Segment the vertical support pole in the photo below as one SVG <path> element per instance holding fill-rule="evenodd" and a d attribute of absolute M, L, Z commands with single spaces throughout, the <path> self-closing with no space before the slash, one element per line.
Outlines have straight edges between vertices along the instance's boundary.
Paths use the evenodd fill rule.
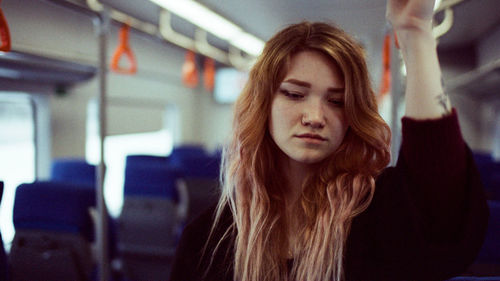
<path fill-rule="evenodd" d="M 34 173 L 34 179 L 39 179 L 40 177 L 40 169 L 41 165 L 39 164 L 40 160 L 39 153 L 40 155 L 39 148 L 39 138 L 40 140 L 39 133 L 39 126 L 40 122 L 38 120 L 38 113 L 35 100 L 34 100 L 33 96 L 30 95 L 29 99 L 31 110 L 32 108 L 32 121 L 34 125 L 33 131 L 34 151 L 35 166 Z"/>
<path fill-rule="evenodd" d="M 107 79 L 107 38 L 110 27 L 110 22 L 109 15 L 105 9 L 100 14 L 99 20 L 96 26 L 99 48 L 99 85 L 98 110 L 98 133 L 100 148 L 100 158 L 98 166 L 96 194 L 97 209 L 98 213 L 96 232 L 97 249 L 98 271 L 98 280 L 103 281 L 110 281 L 110 265 L 108 249 L 108 214 L 104 198 L 104 179 L 105 173 L 104 150 L 104 139 L 106 135 L 106 101 Z"/>
<path fill-rule="evenodd" d="M 392 98 L 391 111 L 392 118 L 391 119 L 391 124 L 390 124 L 392 133 L 391 146 L 391 166 L 395 165 L 397 161 L 400 148 L 401 144 L 401 120 L 402 116 L 399 110 L 401 103 L 404 98 L 404 86 L 403 79 L 401 71 L 401 67 L 403 63 L 400 51 L 395 45 L 394 40 L 391 47 L 393 51 L 391 54 L 391 94 Z"/>

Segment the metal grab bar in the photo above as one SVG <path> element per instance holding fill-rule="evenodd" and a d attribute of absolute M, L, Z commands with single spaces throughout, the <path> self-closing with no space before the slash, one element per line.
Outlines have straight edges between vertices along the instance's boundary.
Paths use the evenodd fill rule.
<path fill-rule="evenodd" d="M 434 27 L 433 30 L 433 35 L 436 39 L 442 36 L 448 32 L 451 28 L 453 25 L 454 17 L 454 13 L 452 7 L 464 1 L 465 0 L 443 0 L 440 5 L 436 10 L 434 14 L 440 13 L 438 12 L 444 11 L 444 18 L 442 22 Z"/>
<path fill-rule="evenodd" d="M 171 27 L 171 14 L 166 10 L 162 9 L 159 16 L 159 22 L 158 26 L 140 20 L 124 13 L 108 7 L 108 8 L 97 0 L 87 0 L 86 2 L 88 7 L 95 12 L 99 12 L 106 8 L 109 13 L 110 18 L 118 22 L 126 24 L 135 29 L 154 37 L 158 37 L 179 47 L 197 52 L 222 63 L 231 65 L 240 70 L 248 70 L 254 60 L 252 57 L 244 57 L 238 52 L 233 51 L 235 48 L 231 46 L 229 52 L 220 49 L 208 43 L 206 38 L 207 34 L 206 31 L 199 29 L 196 30 L 194 39 L 177 32 Z"/>

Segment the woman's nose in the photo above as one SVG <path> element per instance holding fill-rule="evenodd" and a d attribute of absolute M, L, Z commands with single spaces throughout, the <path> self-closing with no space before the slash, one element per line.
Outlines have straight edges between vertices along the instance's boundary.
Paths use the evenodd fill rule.
<path fill-rule="evenodd" d="M 303 126 L 309 126 L 316 129 L 319 128 L 323 128 L 325 125 L 326 120 L 325 117 L 323 106 L 321 102 L 317 102 L 311 101 L 305 106 L 301 121 Z"/>

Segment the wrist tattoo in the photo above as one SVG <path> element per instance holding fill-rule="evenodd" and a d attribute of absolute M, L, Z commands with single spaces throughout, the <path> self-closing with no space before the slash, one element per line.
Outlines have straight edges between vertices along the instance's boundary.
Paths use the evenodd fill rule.
<path fill-rule="evenodd" d="M 441 105 L 444 111 L 443 116 L 451 113 L 451 110 L 449 104 L 449 99 L 447 94 L 445 93 L 440 93 L 436 98 L 439 104 L 440 105 Z"/>

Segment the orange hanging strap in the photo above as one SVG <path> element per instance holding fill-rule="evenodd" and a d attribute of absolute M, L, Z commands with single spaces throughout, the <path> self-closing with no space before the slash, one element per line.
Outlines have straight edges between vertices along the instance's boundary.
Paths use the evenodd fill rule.
<path fill-rule="evenodd" d="M 388 32 L 385 34 L 382 53 L 383 70 L 382 75 L 382 79 L 380 87 L 379 98 L 380 99 L 385 95 L 389 93 L 391 85 L 391 71 L 390 67 L 391 61 L 391 52 L 390 48 L 391 40 L 391 34 L 392 33 Z"/>
<path fill-rule="evenodd" d="M 119 35 L 119 44 L 116 49 L 113 55 L 111 65 L 111 69 L 115 72 L 125 74 L 135 74 L 137 71 L 137 62 L 133 53 L 129 45 L 129 32 L 130 28 L 127 24 L 123 24 L 120 30 Z M 128 69 L 120 66 L 119 63 L 120 60 L 123 55 L 126 55 L 130 63 L 130 67 Z"/>
<path fill-rule="evenodd" d="M 204 63 L 204 86 L 206 90 L 211 92 L 214 88 L 215 78 L 215 62 L 213 59 L 206 57 Z"/>
<path fill-rule="evenodd" d="M 11 51 L 11 41 L 10 34 L 7 22 L 2 11 L 0 7 L 0 38 L 1 40 L 0 51 L 7 52 Z"/>
<path fill-rule="evenodd" d="M 182 81 L 184 85 L 190 88 L 194 88 L 198 86 L 198 72 L 196 67 L 195 56 L 196 56 L 194 52 L 189 50 L 188 50 L 185 57 L 185 61 L 182 67 Z"/>

